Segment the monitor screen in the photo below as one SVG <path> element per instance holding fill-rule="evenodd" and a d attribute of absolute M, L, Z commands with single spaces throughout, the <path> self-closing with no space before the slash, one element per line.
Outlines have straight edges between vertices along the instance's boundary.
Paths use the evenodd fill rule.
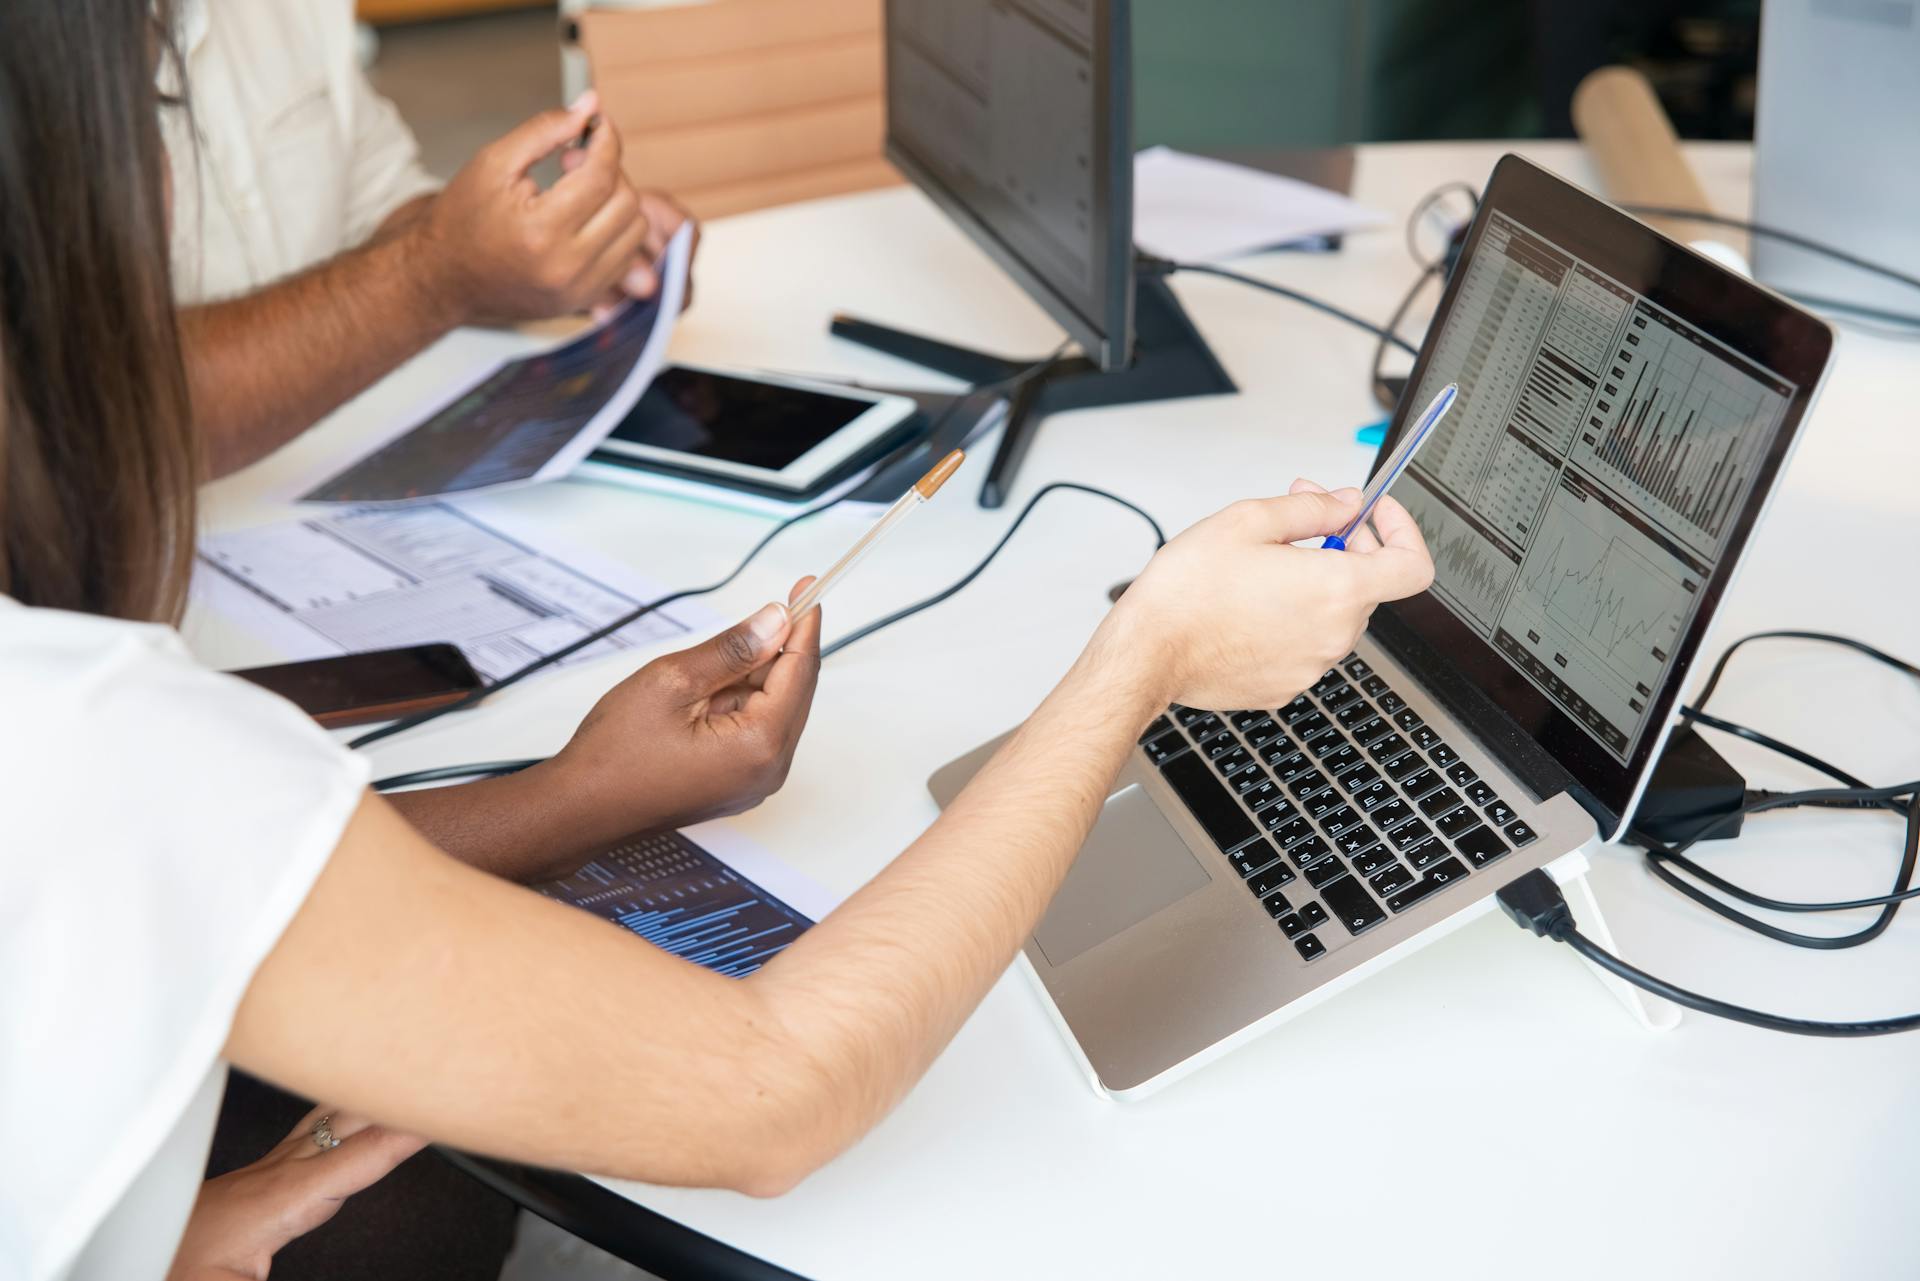
<path fill-rule="evenodd" d="M 1563 209 L 1504 196 L 1495 183 L 1426 344 L 1407 405 L 1421 406 L 1449 381 L 1460 384 L 1460 400 L 1391 492 L 1414 513 L 1433 553 L 1437 576 L 1427 600 L 1445 610 L 1447 626 L 1426 628 L 1442 643 L 1467 633 L 1478 643 L 1457 650 L 1475 677 L 1615 809 L 1670 713 L 1680 675 L 1754 520 L 1826 356 L 1826 330 L 1795 310 L 1536 170 L 1529 181 L 1560 186 Z"/>
<path fill-rule="evenodd" d="M 1124 0 L 887 0 L 888 155 L 1073 334 L 1104 368 L 1126 363 L 1132 278 L 1130 95 Z"/>

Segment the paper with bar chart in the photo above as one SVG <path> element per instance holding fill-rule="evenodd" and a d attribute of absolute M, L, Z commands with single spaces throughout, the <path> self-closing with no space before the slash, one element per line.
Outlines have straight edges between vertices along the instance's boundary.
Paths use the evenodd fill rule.
<path fill-rule="evenodd" d="M 1657 691 L 1786 415 L 1795 388 L 1604 273 L 1502 214 L 1493 214 L 1462 274 L 1451 311 L 1411 403 L 1418 404 L 1448 381 L 1461 385 L 1460 403 L 1393 491 L 1419 522 L 1436 562 L 1435 596 L 1617 759 L 1626 760 L 1647 724 Z"/>

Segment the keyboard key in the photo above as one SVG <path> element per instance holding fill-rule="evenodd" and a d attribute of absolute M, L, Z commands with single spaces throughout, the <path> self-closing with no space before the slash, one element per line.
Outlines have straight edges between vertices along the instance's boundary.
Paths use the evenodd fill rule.
<path fill-rule="evenodd" d="M 1410 798 L 1418 800 L 1439 789 L 1445 787 L 1443 781 L 1435 770 L 1428 769 L 1421 770 L 1398 777 L 1401 789 Z"/>
<path fill-rule="evenodd" d="M 1337 669 L 1330 669 L 1308 690 L 1314 697 L 1323 701 L 1332 693 L 1346 684 L 1346 677 Z"/>
<path fill-rule="evenodd" d="M 1392 718 L 1394 722 L 1403 732 L 1412 730 L 1424 723 L 1419 714 L 1409 707 L 1403 706 L 1398 712 L 1394 713 Z"/>
<path fill-rule="evenodd" d="M 1401 735 L 1395 733 L 1379 739 L 1368 746 L 1368 753 L 1375 760 L 1384 764 L 1402 756 L 1410 750 L 1410 746 Z"/>
<path fill-rule="evenodd" d="M 1355 766 L 1364 764 L 1364 759 L 1356 748 L 1349 744 L 1342 744 L 1337 750 L 1321 755 L 1320 767 L 1324 772 L 1337 777 Z"/>
<path fill-rule="evenodd" d="M 1276 744 L 1287 743 L 1287 737 L 1276 721 L 1269 717 L 1248 729 L 1245 733 L 1247 740 L 1251 747 L 1257 751 Z"/>
<path fill-rule="evenodd" d="M 1468 873 L 1468 869 L 1456 858 L 1449 858 L 1427 870 L 1425 880 L 1448 884 L 1464 878 Z"/>
<path fill-rule="evenodd" d="M 1521 820 L 1506 824 L 1503 830 L 1507 839 L 1517 848 L 1524 847 L 1537 839 L 1537 835 L 1531 827 Z"/>
<path fill-rule="evenodd" d="M 1443 837 L 1449 840 L 1455 840 L 1464 834 L 1480 826 L 1479 816 L 1470 808 L 1462 805 L 1435 819 L 1433 824 L 1437 832 Z"/>
<path fill-rule="evenodd" d="M 1233 782 L 1247 804 L 1257 810 L 1276 801 L 1284 799 L 1277 785 L 1256 765 L 1254 768 L 1236 777 Z"/>
<path fill-rule="evenodd" d="M 1360 815 L 1350 806 L 1344 804 L 1320 817 L 1319 821 L 1322 828 L 1329 836 L 1337 837 L 1346 831 L 1357 826 L 1362 826 Z"/>
<path fill-rule="evenodd" d="M 1371 811 L 1393 800 L 1397 799 L 1397 795 L 1391 787 L 1375 773 L 1369 770 L 1373 776 L 1351 792 L 1353 802 L 1365 811 Z"/>
<path fill-rule="evenodd" d="M 1451 811 L 1460 807 L 1463 803 L 1459 794 L 1449 787 L 1442 786 L 1425 795 L 1419 802 L 1419 810 L 1431 818 Z M 1409 793 L 1414 789 L 1408 786 Z"/>
<path fill-rule="evenodd" d="M 1403 865 L 1396 862 L 1391 864 L 1370 878 L 1369 883 L 1376 892 L 1384 897 L 1388 897 L 1414 883 L 1416 876 Z"/>
<path fill-rule="evenodd" d="M 1326 948 L 1312 933 L 1300 934 L 1294 941 L 1294 945 L 1299 954 L 1304 961 L 1312 961 L 1325 954 Z"/>
<path fill-rule="evenodd" d="M 1445 768 L 1445 772 L 1448 779 L 1457 786 L 1465 788 L 1477 781 L 1477 776 L 1470 766 L 1463 762 L 1456 761 Z"/>
<path fill-rule="evenodd" d="M 1393 734 L 1394 729 L 1388 721 L 1377 716 L 1351 729 L 1352 739 L 1365 748 L 1370 748 L 1383 738 Z"/>
<path fill-rule="evenodd" d="M 1309 884 L 1319 888 L 1337 880 L 1346 881 L 1353 879 L 1346 875 L 1347 868 L 1337 856 L 1328 858 L 1305 870 L 1304 875 Z"/>
<path fill-rule="evenodd" d="M 1287 938 L 1295 938 L 1305 932 L 1307 927 L 1296 914 L 1279 917 L 1277 924 Z"/>
<path fill-rule="evenodd" d="M 1316 709 L 1308 715 L 1291 722 L 1289 727 L 1296 738 L 1304 741 L 1331 728 L 1333 724 L 1325 715 Z"/>
<path fill-rule="evenodd" d="M 1151 761 L 1156 765 L 1160 765 L 1175 756 L 1188 750 L 1188 743 L 1185 737 L 1177 731 L 1169 730 L 1144 745 L 1144 750 Z"/>
<path fill-rule="evenodd" d="M 1390 690 L 1382 694 L 1378 695 L 1376 700 L 1382 711 L 1390 716 L 1397 714 L 1406 707 L 1405 700 Z"/>
<path fill-rule="evenodd" d="M 1343 683 L 1325 695 L 1320 700 L 1324 709 L 1336 713 L 1356 700 L 1360 700 L 1364 703 L 1360 691 L 1349 684 Z"/>
<path fill-rule="evenodd" d="M 1243 750 L 1238 741 L 1231 733 L 1223 728 L 1198 745 L 1198 749 L 1208 760 L 1215 760 L 1232 752 Z"/>
<path fill-rule="evenodd" d="M 1387 919 L 1387 914 L 1359 880 L 1348 876 L 1320 887 L 1320 895 L 1330 912 L 1351 935 L 1358 935 Z"/>
<path fill-rule="evenodd" d="M 1444 742 L 1434 744 L 1427 749 L 1429 758 L 1435 765 L 1445 768 L 1458 767 L 1459 759 L 1458 753 Z"/>
<path fill-rule="evenodd" d="M 1330 785 L 1327 776 L 1315 770 L 1310 770 L 1296 775 L 1287 781 L 1288 790 L 1298 799 L 1303 801 L 1314 794 L 1327 789 Z"/>
<path fill-rule="evenodd" d="M 1207 764 L 1192 753 L 1173 758 L 1161 767 L 1162 775 L 1219 848 L 1224 851 L 1233 850 L 1259 834 L 1251 819 Z"/>
<path fill-rule="evenodd" d="M 1205 710 L 1185 707 L 1175 704 L 1170 709 L 1174 717 L 1181 726 L 1188 726 L 1209 715 Z"/>
<path fill-rule="evenodd" d="M 1310 818 L 1321 819 L 1345 805 L 1344 799 L 1338 791 L 1330 787 L 1320 793 L 1303 799 L 1299 803 L 1304 813 Z"/>
<path fill-rule="evenodd" d="M 1356 873 L 1362 876 L 1370 876 L 1388 867 L 1397 865 L 1392 852 L 1384 845 L 1376 845 L 1353 856 L 1351 862 Z"/>
<path fill-rule="evenodd" d="M 1256 872 L 1247 879 L 1247 883 L 1254 896 L 1263 898 L 1297 880 L 1295 871 L 1283 861 L 1276 861 L 1269 866 Z"/>
<path fill-rule="evenodd" d="M 1350 730 L 1361 724 L 1377 719 L 1377 715 L 1371 705 L 1361 699 L 1355 699 L 1340 709 L 1335 718 L 1337 722 L 1342 728 Z"/>
<path fill-rule="evenodd" d="M 1277 712 L 1278 717 L 1290 726 L 1303 717 L 1317 712 L 1317 706 L 1306 696 L 1301 694 Z"/>
<path fill-rule="evenodd" d="M 1304 924 L 1310 929 L 1316 929 L 1328 922 L 1328 917 L 1325 909 L 1317 902 L 1309 902 L 1299 909 L 1298 914 Z"/>
<path fill-rule="evenodd" d="M 1465 855 L 1475 868 L 1483 867 L 1507 853 L 1509 849 L 1492 828 L 1480 826 L 1467 832 L 1455 842 L 1456 850 Z"/>
<path fill-rule="evenodd" d="M 1465 792 L 1469 800 L 1475 804 L 1484 808 L 1499 801 L 1497 794 L 1483 781 L 1476 781 L 1465 785 Z"/>
<path fill-rule="evenodd" d="M 1387 831 L 1414 816 L 1410 806 L 1402 799 L 1397 797 L 1371 811 L 1368 818 L 1382 831 Z"/>
<path fill-rule="evenodd" d="M 1271 745 L 1261 752 L 1261 757 L 1283 781 L 1312 767 L 1312 761 L 1285 741 Z"/>
<path fill-rule="evenodd" d="M 1184 722 L 1191 736 L 1198 742 L 1224 730 L 1226 727 L 1223 721 L 1214 713 L 1203 713 L 1198 719 L 1191 722 Z"/>
<path fill-rule="evenodd" d="M 1264 897 L 1261 901 L 1261 905 L 1271 916 L 1277 920 L 1282 917 L 1292 915 L 1292 906 L 1282 893 L 1276 892 Z"/>
<path fill-rule="evenodd" d="M 1430 750 L 1436 746 L 1443 745 L 1440 736 L 1429 726 L 1421 725 L 1413 728 L 1407 732 L 1409 738 L 1416 748 L 1423 750 Z"/>
<path fill-rule="evenodd" d="M 1344 854 L 1351 856 L 1359 853 L 1378 843 L 1380 837 L 1364 822 L 1358 822 L 1339 833 L 1334 842 L 1337 849 Z"/>
<path fill-rule="evenodd" d="M 1279 857 L 1278 852 L 1269 841 L 1259 840 L 1245 846 L 1229 855 L 1229 860 L 1244 879 L 1275 862 Z"/>
<path fill-rule="evenodd" d="M 1142 744 L 1158 737 L 1173 728 L 1172 722 L 1168 716 L 1163 715 L 1155 719 L 1139 737 L 1137 741 Z"/>
<path fill-rule="evenodd" d="M 1288 847 L 1287 855 L 1294 865 L 1307 873 L 1310 883 L 1313 878 L 1313 868 L 1329 858 L 1332 853 L 1331 846 L 1316 833 Z"/>
<path fill-rule="evenodd" d="M 1416 819 L 1394 829 L 1389 835 L 1390 840 L 1396 848 L 1404 852 L 1431 837 L 1431 829 L 1423 822 Z"/>
<path fill-rule="evenodd" d="M 1383 768 L 1388 775 L 1398 781 L 1402 781 L 1411 776 L 1426 770 L 1424 760 L 1416 753 L 1409 751 L 1406 755 L 1385 764 Z"/>
<path fill-rule="evenodd" d="M 1404 852 L 1404 858 L 1417 870 L 1424 870 L 1450 855 L 1447 846 L 1439 840 L 1430 839 Z"/>
<path fill-rule="evenodd" d="M 1272 835 L 1284 848 L 1317 835 L 1314 829 L 1305 818 L 1296 817 L 1272 829 Z"/>
<path fill-rule="evenodd" d="M 1379 781 L 1381 777 L 1377 770 L 1363 761 L 1352 768 L 1336 774 L 1336 780 L 1342 788 L 1350 793 L 1358 792 Z"/>
<path fill-rule="evenodd" d="M 1261 809 L 1257 816 L 1260 823 L 1268 832 L 1273 832 L 1289 823 L 1302 819 L 1300 812 L 1293 802 L 1283 799 Z"/>
<path fill-rule="evenodd" d="M 1376 698 L 1388 692 L 1390 688 L 1385 679 L 1376 674 L 1370 674 L 1360 679 L 1360 687 L 1368 695 Z"/>
<path fill-rule="evenodd" d="M 1363 659 L 1352 657 L 1340 664 L 1349 678 L 1358 681 L 1370 678 L 1375 679 L 1371 666 Z"/>
<path fill-rule="evenodd" d="M 1216 771 L 1224 777 L 1229 777 L 1254 764 L 1252 756 L 1242 747 L 1236 744 L 1228 750 L 1211 755 Z"/>
<path fill-rule="evenodd" d="M 1489 822 L 1497 826 L 1504 826 L 1517 818 L 1517 814 L 1512 808 L 1496 798 L 1483 806 Z"/>
<path fill-rule="evenodd" d="M 1233 712 L 1228 720 L 1236 730 L 1244 731 L 1263 720 L 1270 719 L 1269 714 L 1265 710 L 1254 709 Z"/>
<path fill-rule="evenodd" d="M 1309 740 L 1307 749 L 1322 760 L 1321 768 L 1333 772 L 1337 767 L 1328 763 L 1328 758 L 1333 757 L 1342 752 L 1351 749 L 1351 745 L 1339 731 L 1331 728 L 1326 732 Z"/>
<path fill-rule="evenodd" d="M 1444 883 L 1424 879 L 1387 897 L 1387 907 L 1396 913 L 1403 912 L 1414 906 L 1432 894 L 1445 887 Z"/>

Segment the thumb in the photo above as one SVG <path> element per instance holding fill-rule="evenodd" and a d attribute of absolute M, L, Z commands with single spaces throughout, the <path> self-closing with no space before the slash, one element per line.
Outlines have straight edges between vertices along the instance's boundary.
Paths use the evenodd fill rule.
<path fill-rule="evenodd" d="M 748 619 L 680 655 L 682 670 L 694 687 L 704 695 L 716 692 L 736 683 L 778 655 L 782 642 L 791 628 L 786 607 L 770 603 Z"/>
<path fill-rule="evenodd" d="M 493 144 L 491 150 L 498 162 L 506 167 L 513 178 L 518 178 L 551 153 L 579 138 L 587 123 L 599 109 L 597 94 L 589 89 L 568 108 L 553 108 L 538 114 L 504 135 Z"/>
<path fill-rule="evenodd" d="M 1358 493 L 1351 490 L 1341 494 L 1299 490 L 1284 497 L 1250 501 L 1247 505 L 1251 510 L 1261 536 L 1275 543 L 1292 543 L 1337 532 L 1350 522 L 1358 510 Z"/>

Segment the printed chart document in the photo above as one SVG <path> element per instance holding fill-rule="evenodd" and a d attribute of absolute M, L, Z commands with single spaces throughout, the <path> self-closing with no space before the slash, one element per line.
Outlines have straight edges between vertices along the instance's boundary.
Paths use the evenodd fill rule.
<path fill-rule="evenodd" d="M 565 475 L 591 452 L 628 414 L 660 369 L 685 296 L 691 239 L 691 227 L 683 227 L 669 244 L 660 272 L 661 286 L 652 299 L 631 302 L 604 323 L 563 344 L 500 364 L 446 399 L 421 421 L 305 494 L 301 501 L 332 503 L 398 503 L 543 481 Z"/>
<path fill-rule="evenodd" d="M 1337 235 L 1386 224 L 1387 216 L 1323 187 L 1224 161 L 1154 146 L 1135 156 L 1135 241 L 1142 250 L 1173 261 L 1216 260 L 1273 248 L 1314 237 Z"/>
<path fill-rule="evenodd" d="M 578 639 L 668 590 L 625 569 L 512 532 L 448 504 L 357 509 L 202 539 L 194 588 L 195 601 L 233 625 L 270 640 L 288 661 L 439 642 L 455 643 L 489 683 Z M 680 636 L 712 622 L 711 611 L 685 603 L 642 619 L 565 661 L 570 664 Z"/>

